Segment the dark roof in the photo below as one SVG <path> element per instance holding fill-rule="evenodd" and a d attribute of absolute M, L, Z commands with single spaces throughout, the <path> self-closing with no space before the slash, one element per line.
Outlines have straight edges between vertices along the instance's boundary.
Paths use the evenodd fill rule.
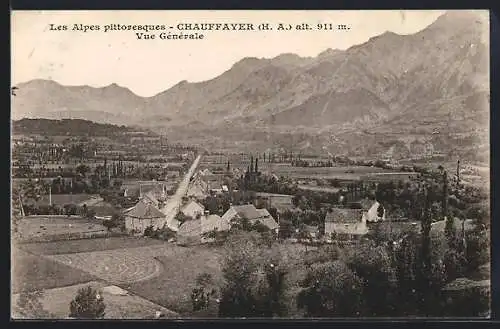
<path fill-rule="evenodd" d="M 163 218 L 166 216 L 158 209 L 154 206 L 141 200 L 131 209 L 124 214 L 127 216 L 142 219 Z"/>
<path fill-rule="evenodd" d="M 330 212 L 326 213 L 325 222 L 346 223 L 356 223 L 361 221 L 362 215 L 362 209 L 336 208 L 332 208 Z"/>
<path fill-rule="evenodd" d="M 233 206 L 233 208 L 237 213 L 240 217 L 245 218 L 250 220 L 255 219 L 257 219 L 263 217 L 262 213 L 261 213 L 256 209 L 254 205 L 242 205 L 238 206 Z"/>

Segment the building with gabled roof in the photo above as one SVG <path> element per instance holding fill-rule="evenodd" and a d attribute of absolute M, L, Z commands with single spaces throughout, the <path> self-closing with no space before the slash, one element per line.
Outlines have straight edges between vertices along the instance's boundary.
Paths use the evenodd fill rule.
<path fill-rule="evenodd" d="M 223 220 L 231 224 L 235 220 L 246 218 L 253 224 L 259 222 L 267 227 L 271 230 L 277 230 L 279 226 L 275 219 L 271 215 L 266 209 L 257 209 L 254 205 L 251 204 L 247 205 L 231 206 L 222 217 Z"/>
<path fill-rule="evenodd" d="M 192 218 L 195 219 L 199 216 L 203 215 L 205 210 L 204 206 L 198 202 L 194 200 L 190 200 L 181 210 L 181 211 L 184 215 Z"/>
<path fill-rule="evenodd" d="M 333 208 L 325 215 L 325 235 L 328 236 L 335 235 L 348 238 L 349 239 L 365 235 L 369 231 L 365 219 L 363 209 L 336 208 Z"/>
<path fill-rule="evenodd" d="M 177 241 L 181 244 L 197 244 L 207 242 L 209 242 L 211 239 L 204 236 L 206 234 L 214 231 L 221 232 L 228 231 L 231 227 L 230 223 L 224 220 L 218 215 L 209 215 L 208 211 L 199 218 L 200 219 L 191 220 L 184 222 L 179 228 L 177 232 Z"/>
<path fill-rule="evenodd" d="M 128 231 L 132 231 L 142 233 L 144 233 L 145 229 L 150 226 L 157 227 L 159 222 L 164 221 L 166 216 L 153 204 L 141 199 L 135 206 L 129 209 L 124 212 L 125 222 L 125 226 Z"/>

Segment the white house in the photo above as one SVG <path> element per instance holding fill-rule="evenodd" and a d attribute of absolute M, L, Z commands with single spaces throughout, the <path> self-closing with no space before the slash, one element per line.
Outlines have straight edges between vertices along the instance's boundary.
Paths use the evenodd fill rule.
<path fill-rule="evenodd" d="M 253 205 L 251 204 L 249 205 L 231 206 L 221 218 L 231 224 L 235 220 L 246 218 L 253 224 L 259 222 L 267 227 L 271 230 L 278 230 L 279 225 L 266 209 L 258 209 Z"/>
<path fill-rule="evenodd" d="M 350 239 L 356 238 L 364 235 L 368 233 L 368 228 L 366 222 L 366 218 L 363 213 L 363 210 L 359 209 L 334 208 L 326 214 L 325 221 L 325 235 L 329 237 L 333 235 Z"/>
<path fill-rule="evenodd" d="M 165 215 L 156 207 L 151 203 L 145 201 L 145 199 L 141 199 L 133 208 L 128 209 L 124 212 L 125 222 L 125 226 L 127 231 L 132 231 L 143 234 L 146 228 L 150 226 L 157 227 L 159 222 L 160 223 L 165 220 Z"/>
<path fill-rule="evenodd" d="M 182 213 L 186 216 L 188 216 L 194 219 L 195 219 L 199 216 L 203 215 L 205 210 L 205 207 L 196 201 L 192 200 L 186 204 L 181 210 Z"/>
<path fill-rule="evenodd" d="M 204 234 L 215 231 L 221 232 L 228 231 L 231 227 L 230 223 L 226 221 L 217 215 L 209 215 L 207 212 L 198 219 L 187 221 L 182 224 L 177 232 L 178 242 L 182 244 L 197 244 L 205 242 L 209 242 L 211 239 L 205 237 Z"/>

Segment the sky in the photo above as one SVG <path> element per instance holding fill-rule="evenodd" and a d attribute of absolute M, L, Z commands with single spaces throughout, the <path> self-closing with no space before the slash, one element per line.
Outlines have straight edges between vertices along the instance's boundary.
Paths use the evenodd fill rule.
<path fill-rule="evenodd" d="M 388 31 L 400 34 L 411 34 L 416 33 L 435 21 L 444 11 L 421 10 L 409 11 L 259 11 L 248 11 L 13 11 L 11 17 L 11 35 L 12 81 L 14 85 L 34 79 L 50 79 L 64 85 L 88 85 L 94 87 L 102 87 L 115 83 L 143 97 L 152 96 L 169 88 L 183 80 L 194 82 L 209 80 L 230 69 L 233 64 L 246 57 L 271 58 L 284 53 L 294 53 L 304 57 L 315 56 L 329 48 L 344 50 L 354 45 L 366 42 L 370 38 Z M 147 25 L 165 24 L 174 34 L 178 23 L 252 23 L 256 26 L 261 23 L 267 23 L 276 28 L 279 23 L 297 25 L 305 22 L 312 27 L 327 23 L 349 25 L 350 31 L 327 30 L 296 31 L 203 31 L 204 40 L 160 40 L 138 40 L 133 31 L 120 31 L 104 32 L 102 28 L 108 24 Z M 100 25 L 102 30 L 85 32 L 73 31 L 50 31 L 50 24 L 69 26 L 70 30 L 74 24 Z"/>

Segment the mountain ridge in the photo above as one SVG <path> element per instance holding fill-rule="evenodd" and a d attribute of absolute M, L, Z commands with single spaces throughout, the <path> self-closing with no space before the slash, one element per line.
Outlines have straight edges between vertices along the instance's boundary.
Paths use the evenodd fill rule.
<path fill-rule="evenodd" d="M 36 82 L 20 85 L 13 109 L 29 115 L 50 115 L 56 119 L 58 113 L 68 116 L 73 111 L 85 117 L 85 111 L 97 117 L 98 111 L 113 113 L 106 119 L 103 113 L 99 118 L 121 124 L 140 124 L 153 129 L 169 131 L 173 138 L 190 138 L 188 124 L 195 128 L 191 135 L 203 133 L 215 140 L 229 138 L 229 126 L 258 141 L 257 133 L 264 133 L 278 140 L 289 133 L 298 135 L 307 132 L 302 141 L 304 145 L 314 145 L 308 139 L 322 139 L 318 148 L 341 150 L 345 153 L 355 152 L 357 146 L 350 146 L 352 138 L 370 142 L 371 138 L 358 132 L 375 127 L 389 136 L 402 127 L 419 134 L 425 131 L 430 135 L 435 128 L 451 130 L 456 135 L 468 133 L 467 125 L 456 122 L 444 128 L 443 123 L 454 113 L 466 119 L 468 123 L 476 126 L 487 125 L 488 114 L 484 93 L 489 93 L 488 78 L 488 46 L 485 40 L 485 18 L 473 12 L 448 11 L 424 29 L 414 34 L 402 35 L 388 31 L 343 51 L 329 48 L 314 57 L 302 57 L 295 54 L 286 53 L 270 58 L 246 57 L 233 64 L 230 69 L 209 80 L 198 82 L 181 81 L 170 88 L 151 97 L 139 97 L 128 89 L 115 84 L 90 90 L 83 87 L 60 87 Z M 472 105 L 478 115 L 475 119 L 467 115 Z M 400 136 L 392 138 L 397 145 L 404 136 Z M 32 95 L 23 94 L 23 89 L 32 90 Z M 465 101 L 464 95 L 470 95 L 474 101 Z M 330 141 L 333 134 L 335 142 Z"/>

